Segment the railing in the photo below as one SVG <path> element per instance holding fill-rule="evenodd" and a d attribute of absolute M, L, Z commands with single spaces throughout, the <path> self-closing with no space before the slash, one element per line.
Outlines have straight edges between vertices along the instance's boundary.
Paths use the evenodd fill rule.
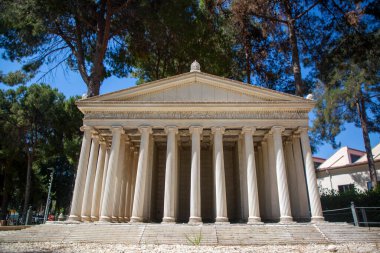
<path fill-rule="evenodd" d="M 351 206 L 346 208 L 335 209 L 329 210 L 324 210 L 323 212 L 324 216 L 327 221 L 336 222 L 345 222 L 350 223 L 356 226 L 363 226 L 367 227 L 374 226 L 380 226 L 380 207 L 359 207 L 355 206 L 354 202 L 351 202 Z"/>

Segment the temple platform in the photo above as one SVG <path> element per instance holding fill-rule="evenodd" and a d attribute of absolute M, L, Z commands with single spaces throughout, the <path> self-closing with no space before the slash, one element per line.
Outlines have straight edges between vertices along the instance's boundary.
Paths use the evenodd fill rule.
<path fill-rule="evenodd" d="M 184 245 L 278 245 L 348 243 L 380 243 L 380 228 L 373 228 L 355 227 L 351 225 L 343 223 L 325 223 L 316 224 L 305 223 L 283 224 L 265 224 L 257 225 L 235 224 L 205 224 L 199 225 L 177 224 L 151 224 L 146 223 L 136 224 L 99 224 L 95 223 L 69 224 L 49 224 L 33 226 L 19 231 L 4 231 L 0 232 L 0 243 L 13 242 L 42 242 L 73 243 L 79 242 L 90 243 L 94 242 L 132 244 L 136 245 L 143 244 L 166 244 L 171 245 L 175 244 Z"/>

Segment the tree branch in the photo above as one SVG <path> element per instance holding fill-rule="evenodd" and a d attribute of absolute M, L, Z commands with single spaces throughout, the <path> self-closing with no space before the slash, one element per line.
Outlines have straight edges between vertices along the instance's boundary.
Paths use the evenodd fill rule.
<path fill-rule="evenodd" d="M 300 18 L 310 11 L 312 9 L 322 1 L 320 0 L 318 0 L 307 9 L 296 17 L 295 20 L 299 19 Z"/>

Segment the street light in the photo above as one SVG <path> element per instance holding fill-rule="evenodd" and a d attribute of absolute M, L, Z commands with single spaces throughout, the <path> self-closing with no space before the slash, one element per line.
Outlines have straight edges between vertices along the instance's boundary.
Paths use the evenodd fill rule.
<path fill-rule="evenodd" d="M 48 216 L 50 203 L 51 201 L 51 189 L 53 181 L 54 169 L 55 168 L 49 168 L 47 169 L 51 171 L 49 183 L 48 195 L 45 209 L 44 218 L 44 223 L 46 223 Z"/>

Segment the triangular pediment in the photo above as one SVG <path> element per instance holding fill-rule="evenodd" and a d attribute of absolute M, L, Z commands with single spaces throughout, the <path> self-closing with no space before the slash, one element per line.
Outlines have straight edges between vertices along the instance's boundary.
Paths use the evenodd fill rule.
<path fill-rule="evenodd" d="M 192 72 L 136 86 L 131 88 L 118 91 L 82 100 L 80 102 L 118 102 L 145 103 L 149 102 L 160 103 L 214 103 L 236 103 L 275 102 L 310 102 L 310 100 L 260 87 L 245 84 L 240 82 L 203 73 Z"/>

